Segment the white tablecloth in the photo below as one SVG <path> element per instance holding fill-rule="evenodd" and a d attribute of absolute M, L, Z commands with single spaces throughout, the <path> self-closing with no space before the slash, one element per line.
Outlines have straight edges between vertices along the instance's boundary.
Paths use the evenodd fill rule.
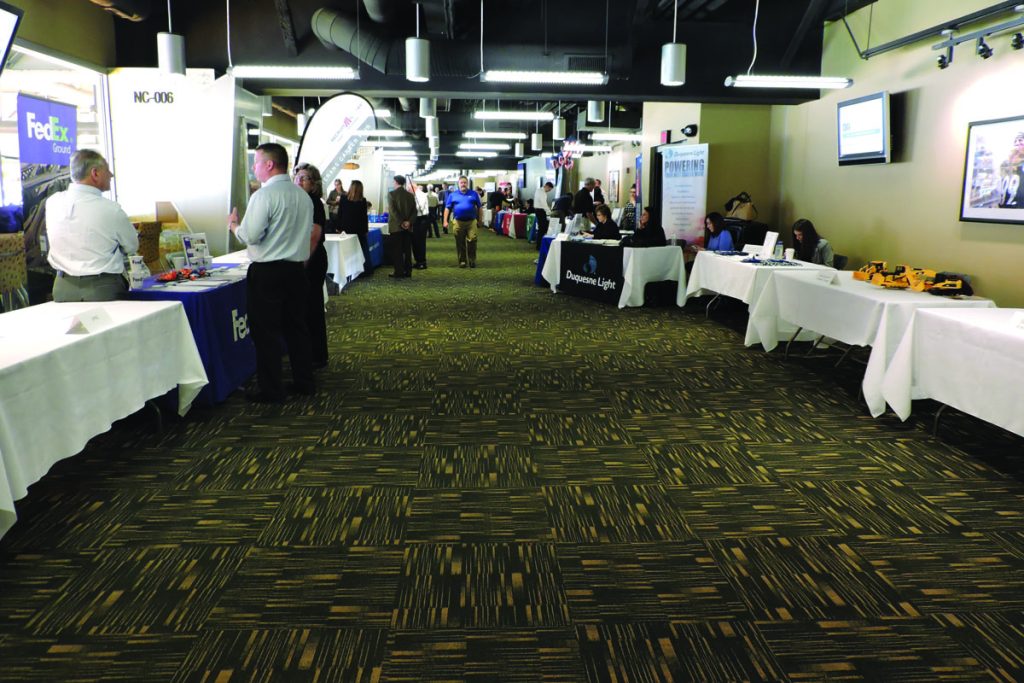
<path fill-rule="evenodd" d="M 250 262 L 247 250 L 243 249 L 238 251 L 226 254 L 213 258 L 212 260 L 214 264 L 228 265 L 241 264 L 246 264 Z"/>
<path fill-rule="evenodd" d="M 724 256 L 708 251 L 699 251 L 690 274 L 686 292 L 686 298 L 710 293 L 719 294 L 741 300 L 752 309 L 769 279 L 775 272 L 835 270 L 824 266 L 803 262 L 798 266 L 776 266 L 758 265 L 741 262 L 747 256 Z"/>
<path fill-rule="evenodd" d="M 873 417 L 883 413 L 886 408 L 881 386 L 885 371 L 916 309 L 921 308 L 994 308 L 992 300 L 977 298 L 954 299 L 906 290 L 886 289 L 853 279 L 853 273 L 849 271 L 838 272 L 834 284 L 797 274 L 777 273 L 766 285 L 756 305 L 752 308 L 746 343 L 762 343 L 767 351 L 776 345 L 771 333 L 773 323 L 776 318 L 851 345 L 872 346 L 862 386 L 867 404 Z"/>
<path fill-rule="evenodd" d="M 368 229 L 377 228 L 381 230 L 382 235 L 388 235 L 389 233 L 388 223 L 386 222 L 379 223 L 375 222 L 368 223 Z"/>
<path fill-rule="evenodd" d="M 357 235 L 329 234 L 325 237 L 325 246 L 328 258 L 328 272 L 334 274 L 334 280 L 342 289 L 350 281 L 363 273 L 364 257 Z"/>
<path fill-rule="evenodd" d="M 1024 309 L 917 309 L 894 353 L 881 385 L 884 398 L 902 420 L 908 419 L 913 399 L 932 398 L 1024 437 L 1024 330 L 1011 326 L 1014 316 L 1024 315 Z"/>
<path fill-rule="evenodd" d="M 676 300 L 678 307 L 685 304 L 686 273 L 682 251 L 678 246 L 635 248 L 627 247 L 623 249 L 623 267 L 624 283 L 618 304 L 619 308 L 643 305 L 644 286 L 649 283 L 670 280 L 678 282 Z M 552 241 L 542 271 L 542 276 L 550 284 L 552 292 L 557 292 L 561 273 L 561 248 L 567 236 L 563 234 Z"/>
<path fill-rule="evenodd" d="M 181 302 L 120 301 L 99 303 L 48 303 L 0 315 L 0 537 L 15 523 L 14 501 L 26 495 L 28 486 L 42 478 L 54 463 L 80 452 L 89 439 L 108 430 L 113 422 L 137 411 L 149 400 L 179 388 L 179 413 L 184 415 L 208 381 Z M 74 315 L 96 307 L 106 310 L 114 325 L 91 334 L 65 334 Z"/>
<path fill-rule="evenodd" d="M 682 249 L 677 246 L 635 248 L 629 247 L 623 249 L 623 262 L 624 284 L 618 304 L 619 308 L 644 305 L 644 286 L 649 283 L 669 280 L 677 282 L 676 304 L 681 307 L 685 305 L 686 297 L 686 272 Z"/>

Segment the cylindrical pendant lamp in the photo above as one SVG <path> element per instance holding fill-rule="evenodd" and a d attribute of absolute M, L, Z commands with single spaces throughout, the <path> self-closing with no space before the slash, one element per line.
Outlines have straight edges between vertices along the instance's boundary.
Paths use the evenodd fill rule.
<path fill-rule="evenodd" d="M 185 75 L 185 55 L 184 36 L 176 34 L 161 32 L 157 34 L 158 61 L 159 69 L 166 73 Z"/>
<path fill-rule="evenodd" d="M 430 41 L 416 37 L 410 37 L 405 40 L 406 64 L 406 79 L 415 82 L 425 82 L 430 80 Z"/>
<path fill-rule="evenodd" d="M 436 98 L 419 98 L 419 116 L 425 118 L 436 117 Z"/>
<path fill-rule="evenodd" d="M 298 113 L 296 119 L 297 117 L 297 130 L 299 135 L 303 134 L 307 124 L 307 115 L 304 113 Z"/>
<path fill-rule="evenodd" d="M 523 158 L 525 155 L 525 145 L 521 142 L 516 142 L 514 148 L 514 153 L 517 158 Z"/>
<path fill-rule="evenodd" d="M 531 151 L 541 151 L 543 148 L 543 135 L 540 133 L 532 133 L 531 136 Z"/>
<path fill-rule="evenodd" d="M 592 100 L 588 102 L 588 108 L 587 121 L 593 123 L 599 123 L 604 121 L 605 115 L 605 105 L 604 101 L 596 101 Z"/>
<path fill-rule="evenodd" d="M 559 117 L 552 120 L 552 138 L 555 140 L 564 140 L 566 133 L 566 119 Z"/>
<path fill-rule="evenodd" d="M 661 54 L 661 84 L 667 86 L 680 86 L 685 84 L 686 60 L 686 45 L 679 43 L 667 43 L 662 45 Z"/>
<path fill-rule="evenodd" d="M 439 126 L 438 119 L 435 117 L 425 118 L 426 134 L 427 138 L 435 138 L 439 137 Z"/>

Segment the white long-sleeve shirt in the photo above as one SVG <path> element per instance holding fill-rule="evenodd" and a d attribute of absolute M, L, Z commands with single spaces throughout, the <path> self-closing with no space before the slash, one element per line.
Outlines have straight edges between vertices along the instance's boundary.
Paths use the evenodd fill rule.
<path fill-rule="evenodd" d="M 417 211 L 417 216 L 425 216 L 429 214 L 429 199 L 427 193 L 419 188 L 414 194 Z"/>
<path fill-rule="evenodd" d="M 313 204 L 309 194 L 291 182 L 287 174 L 277 174 L 268 179 L 261 188 L 249 198 L 245 214 L 235 234 L 246 245 L 249 258 L 255 262 L 286 261 L 304 262 L 310 257 L 310 239 L 313 222 Z"/>
<path fill-rule="evenodd" d="M 533 199 L 534 203 L 534 210 L 542 209 L 547 213 L 551 213 L 551 209 L 547 192 L 542 185 L 536 191 Z"/>
<path fill-rule="evenodd" d="M 53 268 L 72 276 L 85 276 L 106 273 L 118 274 L 124 272 L 124 254 L 133 254 L 139 249 L 137 232 L 125 213 L 117 203 L 104 197 L 98 188 L 73 182 L 66 190 L 50 197 L 46 203 L 46 222 L 49 247 L 48 261 Z"/>

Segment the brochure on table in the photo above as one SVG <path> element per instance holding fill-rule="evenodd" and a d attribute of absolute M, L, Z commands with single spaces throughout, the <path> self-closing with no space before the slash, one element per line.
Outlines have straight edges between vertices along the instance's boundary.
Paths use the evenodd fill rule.
<path fill-rule="evenodd" d="M 773 259 L 775 252 L 775 248 L 779 235 L 777 232 L 766 232 L 765 239 L 763 246 L 761 247 L 760 258 L 763 259 Z"/>
<path fill-rule="evenodd" d="M 205 233 L 195 233 L 182 236 L 182 240 L 187 267 L 194 269 L 205 269 L 210 267 L 212 261 L 206 239 Z"/>

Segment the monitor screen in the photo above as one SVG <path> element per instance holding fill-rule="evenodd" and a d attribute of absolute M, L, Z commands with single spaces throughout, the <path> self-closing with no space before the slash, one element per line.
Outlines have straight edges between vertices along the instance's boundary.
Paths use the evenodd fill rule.
<path fill-rule="evenodd" d="M 874 163 L 888 163 L 891 159 L 891 144 L 889 95 L 886 91 L 873 94 L 837 104 L 837 123 L 838 161 L 839 165 Z"/>
<path fill-rule="evenodd" d="M 23 10 L 0 1 L 0 47 L 3 51 L 0 61 L 0 71 L 1 73 L 6 63 L 9 52 L 23 13 Z"/>

